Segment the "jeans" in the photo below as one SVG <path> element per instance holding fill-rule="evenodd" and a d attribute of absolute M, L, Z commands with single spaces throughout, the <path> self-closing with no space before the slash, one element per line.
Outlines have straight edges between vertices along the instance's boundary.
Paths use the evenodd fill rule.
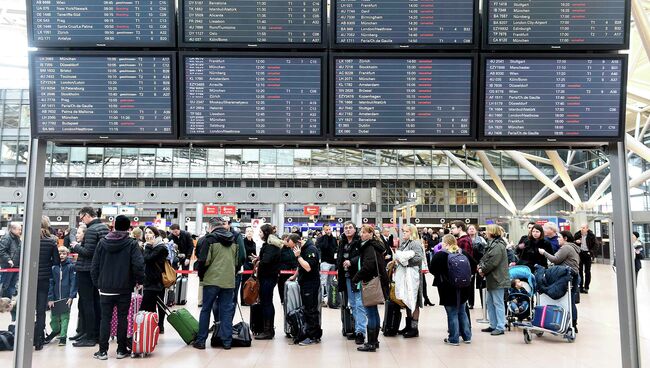
<path fill-rule="evenodd" d="M 592 260 L 590 252 L 586 251 L 581 251 L 579 255 L 580 261 L 579 265 L 580 277 L 581 282 L 580 285 L 580 289 L 589 290 L 591 279 L 591 270 Z"/>
<path fill-rule="evenodd" d="M 322 299 L 326 299 L 328 292 L 328 280 L 331 280 L 334 276 L 321 273 L 320 276 L 320 282 L 322 290 L 322 294 L 321 297 Z M 335 266 L 336 265 L 325 262 L 321 262 L 320 267 L 320 271 L 331 271 L 335 270 Z"/>
<path fill-rule="evenodd" d="M 58 332 L 61 338 L 67 338 L 67 333 L 69 322 L 70 316 L 70 312 L 66 312 L 59 315 L 53 314 L 51 316 L 50 327 L 53 332 Z"/>
<path fill-rule="evenodd" d="M 48 307 L 48 301 L 49 279 L 38 279 L 37 283 L 36 298 L 36 320 L 34 328 L 34 338 L 36 342 L 41 341 L 44 337 L 45 323 L 46 315 L 46 311 Z"/>
<path fill-rule="evenodd" d="M 270 321 L 271 324 L 273 324 L 274 320 L 275 311 L 273 303 L 273 291 L 275 287 L 277 282 L 277 278 L 259 278 L 260 286 L 260 303 L 262 307 L 263 317 L 264 321 Z"/>
<path fill-rule="evenodd" d="M 159 321 L 158 326 L 163 327 L 164 325 L 165 309 L 156 302 L 159 298 L 162 302 L 164 300 L 165 289 L 159 291 L 157 290 L 143 290 L 143 296 L 142 301 L 140 309 L 144 311 L 153 312 L 155 313 L 157 308 L 157 310 Z"/>
<path fill-rule="evenodd" d="M 361 290 L 355 291 L 353 290 L 351 280 L 348 278 L 346 278 L 346 282 L 348 299 L 348 303 L 352 312 L 355 322 L 355 334 L 362 334 L 365 336 L 368 321 L 366 313 L 366 309 L 363 305 L 362 300 Z"/>
<path fill-rule="evenodd" d="M 377 306 L 372 306 L 368 307 L 363 307 L 365 308 L 365 312 L 367 316 L 367 329 L 369 330 L 373 329 L 378 330 L 380 327 L 380 318 Z"/>
<path fill-rule="evenodd" d="M 574 274 L 574 276 L 572 280 L 572 288 L 571 292 L 572 300 L 572 318 L 573 318 L 572 322 L 574 327 L 578 326 L 577 325 L 578 314 L 576 305 L 579 301 L 580 295 L 579 291 L 580 277 L 578 274 Z"/>
<path fill-rule="evenodd" d="M 0 274 L 0 285 L 2 292 L 0 297 L 11 298 L 15 296 L 17 291 L 16 286 L 19 276 L 19 272 L 5 272 Z"/>
<path fill-rule="evenodd" d="M 233 296 L 233 304 L 234 308 L 238 303 L 238 299 L 237 298 L 239 291 L 241 283 L 241 274 L 237 274 L 235 278 L 235 286 Z M 220 321 L 219 303 L 219 299 L 217 298 L 214 302 L 212 308 L 213 317 L 215 321 L 215 322 Z"/>
<path fill-rule="evenodd" d="M 101 317 L 100 331 L 99 338 L 99 349 L 103 352 L 107 352 L 109 347 L 109 338 L 111 321 L 114 307 L 117 306 L 117 315 L 118 319 L 117 332 L 118 352 L 127 352 L 127 321 L 131 300 L 131 294 L 122 294 L 113 296 L 100 295 Z"/>
<path fill-rule="evenodd" d="M 221 288 L 211 285 L 204 285 L 203 290 L 203 298 L 202 307 L 199 320 L 199 331 L 197 337 L 197 343 L 204 343 L 207 339 L 210 321 L 210 315 L 216 300 L 218 300 L 220 321 L 218 335 L 221 339 L 224 346 L 230 346 L 232 342 L 232 322 L 234 315 L 234 305 L 233 300 L 234 288 Z"/>
<path fill-rule="evenodd" d="M 499 289 L 488 289 L 486 295 L 486 305 L 487 309 L 490 328 L 501 331 L 505 331 L 505 307 L 504 298 L 506 289 L 501 288 Z"/>
<path fill-rule="evenodd" d="M 322 335 L 322 331 L 320 323 L 320 319 L 319 306 L 320 302 L 319 285 L 318 283 L 307 283 L 300 286 L 301 300 L 304 308 L 307 337 L 311 339 L 320 339 Z"/>
<path fill-rule="evenodd" d="M 444 306 L 447 315 L 448 333 L 448 341 L 452 343 L 459 343 L 459 337 L 462 337 L 464 341 L 471 341 L 472 334 L 468 316 L 466 309 L 466 305 L 463 303 L 459 308 L 455 305 L 449 306 Z"/>
<path fill-rule="evenodd" d="M 80 309 L 83 313 L 84 327 L 87 339 L 92 340 L 97 338 L 97 333 L 100 321 L 99 316 L 101 307 L 99 307 L 100 301 L 98 290 L 94 287 L 89 271 L 77 271 L 77 277 L 78 289 Z M 108 323 L 110 324 L 110 318 Z"/>

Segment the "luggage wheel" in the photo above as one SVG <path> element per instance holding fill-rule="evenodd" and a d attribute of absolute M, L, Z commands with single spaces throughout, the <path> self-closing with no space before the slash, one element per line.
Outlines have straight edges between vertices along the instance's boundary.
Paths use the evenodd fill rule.
<path fill-rule="evenodd" d="M 532 341 L 532 336 L 528 330 L 523 330 L 524 340 L 526 344 L 530 344 Z"/>

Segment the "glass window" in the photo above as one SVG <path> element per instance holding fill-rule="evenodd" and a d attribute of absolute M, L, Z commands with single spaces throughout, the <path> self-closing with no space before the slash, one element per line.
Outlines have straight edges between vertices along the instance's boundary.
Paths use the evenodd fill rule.
<path fill-rule="evenodd" d="M 242 165 L 249 165 L 253 164 L 255 165 L 259 164 L 260 160 L 260 154 L 259 149 L 243 149 L 242 154 Z"/>
<path fill-rule="evenodd" d="M 156 166 L 155 171 L 156 177 L 171 177 L 172 173 L 173 149 L 164 149 L 160 148 L 156 150 Z"/>
<path fill-rule="evenodd" d="M 29 128 L 31 123 L 30 120 L 30 106 L 28 105 L 22 105 L 21 107 L 20 120 L 20 127 L 23 128 Z"/>
<path fill-rule="evenodd" d="M 226 166 L 237 166 L 241 165 L 242 161 L 242 150 L 240 149 L 226 149 L 225 152 L 225 162 Z"/>
<path fill-rule="evenodd" d="M 70 156 L 70 165 L 69 169 L 70 177 L 84 177 L 84 171 L 86 163 L 87 155 L 87 149 L 84 147 L 71 147 Z"/>
<path fill-rule="evenodd" d="M 295 150 L 294 151 L 294 161 L 296 166 L 300 166 L 307 167 L 311 166 L 311 150 L 307 149 L 297 149 Z"/>
<path fill-rule="evenodd" d="M 189 175 L 190 160 L 189 155 L 190 150 L 185 148 L 180 149 L 175 149 L 173 154 L 174 158 L 173 167 L 173 173 L 174 177 L 183 178 L 187 178 Z"/>
<path fill-rule="evenodd" d="M 223 149 L 208 149 L 208 165 L 213 166 L 223 166 L 224 164 L 224 153 L 225 153 Z"/>
<path fill-rule="evenodd" d="M 87 154 L 87 158 L 86 177 L 102 177 L 104 158 L 104 148 L 92 147 L 88 149 Z"/>
<path fill-rule="evenodd" d="M 17 142 L 13 141 L 2 141 L 1 160 L 1 164 L 17 164 Z"/>
<path fill-rule="evenodd" d="M 9 89 L 11 90 L 6 90 L 5 98 L 8 100 L 20 100 L 22 95 L 22 90 L 17 90 Z"/>
<path fill-rule="evenodd" d="M 277 159 L 277 151 L 274 149 L 261 149 L 260 152 L 260 164 L 263 165 L 276 165 Z"/>
<path fill-rule="evenodd" d="M 155 149 L 151 148 L 142 148 L 139 150 L 138 165 L 138 177 L 149 178 L 154 177 L 155 167 Z"/>
<path fill-rule="evenodd" d="M 138 171 L 138 148 L 122 148 L 121 177 L 126 177 L 133 178 L 137 177 Z"/>
<path fill-rule="evenodd" d="M 20 119 L 20 114 L 21 108 L 19 104 L 5 104 L 4 109 L 4 115 L 3 128 L 18 128 L 20 124 L 19 125 Z"/>
<path fill-rule="evenodd" d="M 17 147 L 17 160 L 18 164 L 27 164 L 28 160 L 29 152 L 29 141 L 24 140 L 20 140 Z"/>
<path fill-rule="evenodd" d="M 190 175 L 194 178 L 206 178 L 207 158 L 207 149 L 203 148 L 195 148 L 190 151 L 191 159 Z"/>
<path fill-rule="evenodd" d="M 104 167 L 104 177 L 119 177 L 120 175 L 121 152 L 121 148 L 105 148 Z"/>

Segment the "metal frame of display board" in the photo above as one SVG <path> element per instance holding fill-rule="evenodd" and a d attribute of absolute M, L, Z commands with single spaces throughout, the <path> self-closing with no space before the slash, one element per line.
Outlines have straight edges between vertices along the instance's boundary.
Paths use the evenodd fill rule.
<path fill-rule="evenodd" d="M 489 8 L 489 0 L 482 0 L 482 10 L 484 15 L 481 27 L 481 49 L 485 51 L 510 51 L 515 52 L 522 51 L 559 51 L 563 52 L 582 51 L 610 51 L 625 50 L 629 49 L 630 38 L 631 0 L 625 0 L 624 27 L 624 39 L 623 44 L 615 45 L 617 44 L 559 44 L 555 45 L 547 44 L 489 44 L 489 19 L 490 15 Z"/>
<path fill-rule="evenodd" d="M 607 147 L 612 178 L 611 188 L 613 203 L 612 223 L 614 228 L 615 251 L 618 255 L 617 280 L 621 358 L 622 368 L 635 368 L 640 366 L 640 354 L 637 305 L 635 291 L 634 262 L 630 246 L 632 229 L 629 199 L 626 150 L 623 142 L 614 142 Z M 43 198 L 47 140 L 32 139 L 30 145 L 27 182 L 27 192 L 25 210 L 25 239 L 21 263 L 19 303 L 13 367 L 18 368 L 31 367 L 34 338 L 34 323 L 33 312 L 36 307 L 36 279 L 40 246 L 40 221 L 43 211 Z M 545 147 L 551 149 L 559 147 L 548 143 Z M 503 148 L 503 145 L 495 145 L 495 149 Z"/>
<path fill-rule="evenodd" d="M 330 11 L 329 39 L 330 41 L 329 46 L 332 51 L 341 50 L 359 50 L 396 51 L 420 51 L 431 52 L 434 50 L 457 50 L 455 51 L 465 50 L 468 52 L 478 50 L 481 43 L 480 34 L 481 25 L 480 24 L 479 1 L 473 0 L 474 7 L 473 12 L 473 27 L 472 32 L 473 42 L 468 44 L 440 43 L 413 44 L 409 43 L 384 44 L 386 43 L 374 44 L 359 43 L 341 44 L 337 44 L 337 23 L 336 10 L 337 0 L 331 0 Z"/>

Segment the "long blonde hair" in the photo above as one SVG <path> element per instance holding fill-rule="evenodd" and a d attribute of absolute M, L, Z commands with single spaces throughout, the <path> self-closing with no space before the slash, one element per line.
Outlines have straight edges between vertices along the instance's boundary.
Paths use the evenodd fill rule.
<path fill-rule="evenodd" d="M 419 238 L 419 236 L 418 231 L 416 226 L 412 224 L 405 224 L 404 227 L 409 229 L 411 233 L 411 235 L 409 238 L 409 240 L 418 240 Z"/>
<path fill-rule="evenodd" d="M 498 225 L 492 224 L 486 226 L 486 235 L 493 239 L 503 236 L 504 232 L 502 227 Z"/>
<path fill-rule="evenodd" d="M 51 238 L 55 237 L 53 235 L 50 231 L 50 221 L 48 216 L 43 215 L 42 217 L 41 224 L 41 239 Z"/>
<path fill-rule="evenodd" d="M 453 253 L 457 253 L 461 250 L 458 246 L 456 238 L 452 235 L 448 234 L 443 236 L 442 241 L 443 245 L 448 252 Z"/>

